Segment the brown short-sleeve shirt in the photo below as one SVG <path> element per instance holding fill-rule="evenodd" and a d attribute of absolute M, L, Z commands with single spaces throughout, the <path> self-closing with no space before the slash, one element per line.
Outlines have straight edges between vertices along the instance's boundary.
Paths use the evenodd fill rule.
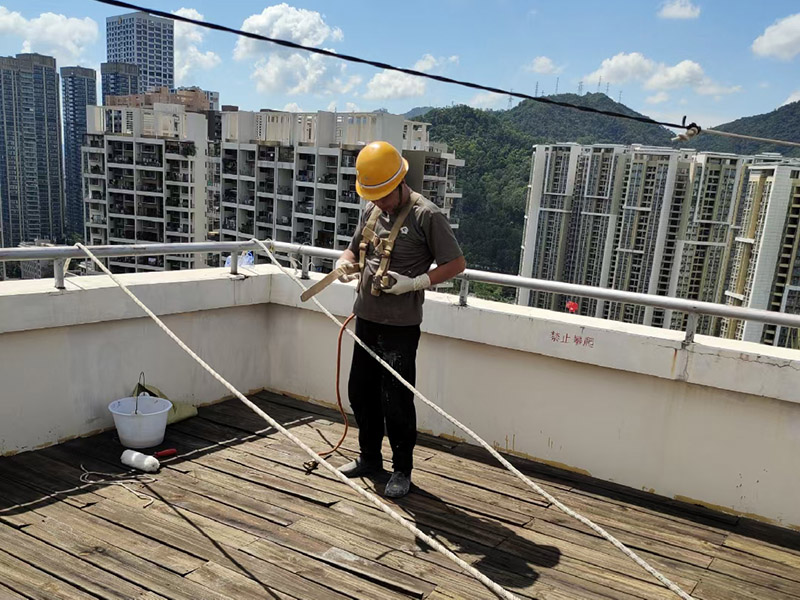
<path fill-rule="evenodd" d="M 463 255 L 446 215 L 435 204 L 419 194 L 418 200 L 406 219 L 395 241 L 388 270 L 412 277 L 426 273 L 434 262 L 440 265 L 456 259 Z M 358 285 L 358 293 L 353 312 L 360 318 L 382 324 L 403 326 L 420 324 L 422 320 L 422 305 L 424 301 L 424 291 L 411 292 L 399 295 L 384 293 L 374 297 L 371 293 L 372 277 L 380 264 L 380 256 L 370 242 L 367 252 L 365 268 Z M 358 259 L 363 226 L 373 210 L 379 210 L 374 204 L 369 204 L 365 210 L 360 224 L 349 246 Z M 382 213 L 375 224 L 375 233 L 382 238 L 388 237 L 397 215 Z"/>

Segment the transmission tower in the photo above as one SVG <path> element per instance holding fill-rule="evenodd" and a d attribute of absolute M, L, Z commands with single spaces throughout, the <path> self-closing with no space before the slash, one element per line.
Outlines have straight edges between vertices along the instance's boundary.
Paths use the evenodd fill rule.
<path fill-rule="evenodd" d="M 583 93 L 583 81 L 581 80 L 578 85 L 578 95 L 582 95 Z"/>

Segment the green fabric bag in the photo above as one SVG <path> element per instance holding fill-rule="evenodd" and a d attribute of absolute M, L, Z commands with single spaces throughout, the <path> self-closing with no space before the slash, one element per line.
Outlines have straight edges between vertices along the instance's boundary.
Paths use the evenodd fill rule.
<path fill-rule="evenodd" d="M 197 416 L 198 412 L 195 406 L 186 402 L 182 402 L 171 400 L 157 388 L 154 386 L 146 384 L 144 373 L 143 371 L 131 395 L 133 398 L 143 394 L 168 400 L 172 403 L 172 407 L 169 412 L 167 421 L 167 425 Z"/>

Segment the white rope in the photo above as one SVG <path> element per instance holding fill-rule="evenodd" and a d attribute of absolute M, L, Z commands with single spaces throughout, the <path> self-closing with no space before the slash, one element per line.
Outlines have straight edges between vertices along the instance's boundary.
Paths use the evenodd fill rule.
<path fill-rule="evenodd" d="M 424 533 L 369 491 L 356 485 L 308 446 L 247 398 L 212 368 L 183 342 L 107 268 L 91 251 L 82 244 L 79 243 L 75 246 L 85 253 L 106 274 L 175 342 L 213 377 L 247 406 L 301 448 L 311 457 L 354 491 L 363 497 L 421 540 L 446 556 L 469 574 L 476 578 L 499 597 L 505 600 L 521 600 L 516 596 L 510 593 L 450 551 L 434 538 Z M 294 278 L 275 258 L 273 254 L 267 250 L 270 257 L 284 273 Z"/>
<path fill-rule="evenodd" d="M 117 474 L 94 471 L 88 471 L 82 463 L 80 467 L 83 472 L 79 478 L 82 483 L 94 485 L 116 485 L 122 487 L 143 500 L 149 500 L 143 508 L 149 507 L 157 499 L 153 497 L 130 487 L 126 484 L 135 483 L 144 484 L 155 483 L 156 479 L 152 477 L 139 475 L 132 472 L 124 474 Z M 98 476 L 103 479 L 93 479 L 93 476 Z"/>
<path fill-rule="evenodd" d="M 419 399 L 433 410 L 468 434 L 509 470 L 527 485 L 563 512 L 587 526 L 611 543 L 655 578 L 664 586 L 684 600 L 694 600 L 692 597 L 633 552 L 613 536 L 587 518 L 572 510 L 527 477 L 517 469 L 492 447 L 468 427 L 451 416 L 423 395 L 407 381 L 390 365 L 381 358 L 352 332 L 347 328 L 348 335 L 396 378 Z M 258 243 L 270 259 L 283 273 L 287 275 L 303 290 L 307 289 L 297 277 L 287 272 L 283 266 L 277 261 L 272 253 L 262 241 L 253 238 L 251 241 Z M 341 322 L 313 296 L 312 298 L 316 305 L 333 321 L 341 328 Z"/>
<path fill-rule="evenodd" d="M 796 142 L 785 140 L 780 140 L 760 137 L 717 130 L 709 128 L 710 129 L 703 129 L 702 132 L 726 137 L 742 139 L 755 141 L 771 143 L 779 145 L 784 145 L 796 147 L 800 147 L 800 142 Z"/>

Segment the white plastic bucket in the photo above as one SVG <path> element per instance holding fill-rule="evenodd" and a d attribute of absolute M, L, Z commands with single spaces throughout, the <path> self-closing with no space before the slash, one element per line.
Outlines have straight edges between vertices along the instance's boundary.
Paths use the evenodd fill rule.
<path fill-rule="evenodd" d="M 169 400 L 141 394 L 138 399 L 138 409 L 136 397 L 128 397 L 113 401 L 109 405 L 109 409 L 112 414 L 121 444 L 128 448 L 147 448 L 159 445 L 163 441 L 169 412 L 173 405 Z"/>

